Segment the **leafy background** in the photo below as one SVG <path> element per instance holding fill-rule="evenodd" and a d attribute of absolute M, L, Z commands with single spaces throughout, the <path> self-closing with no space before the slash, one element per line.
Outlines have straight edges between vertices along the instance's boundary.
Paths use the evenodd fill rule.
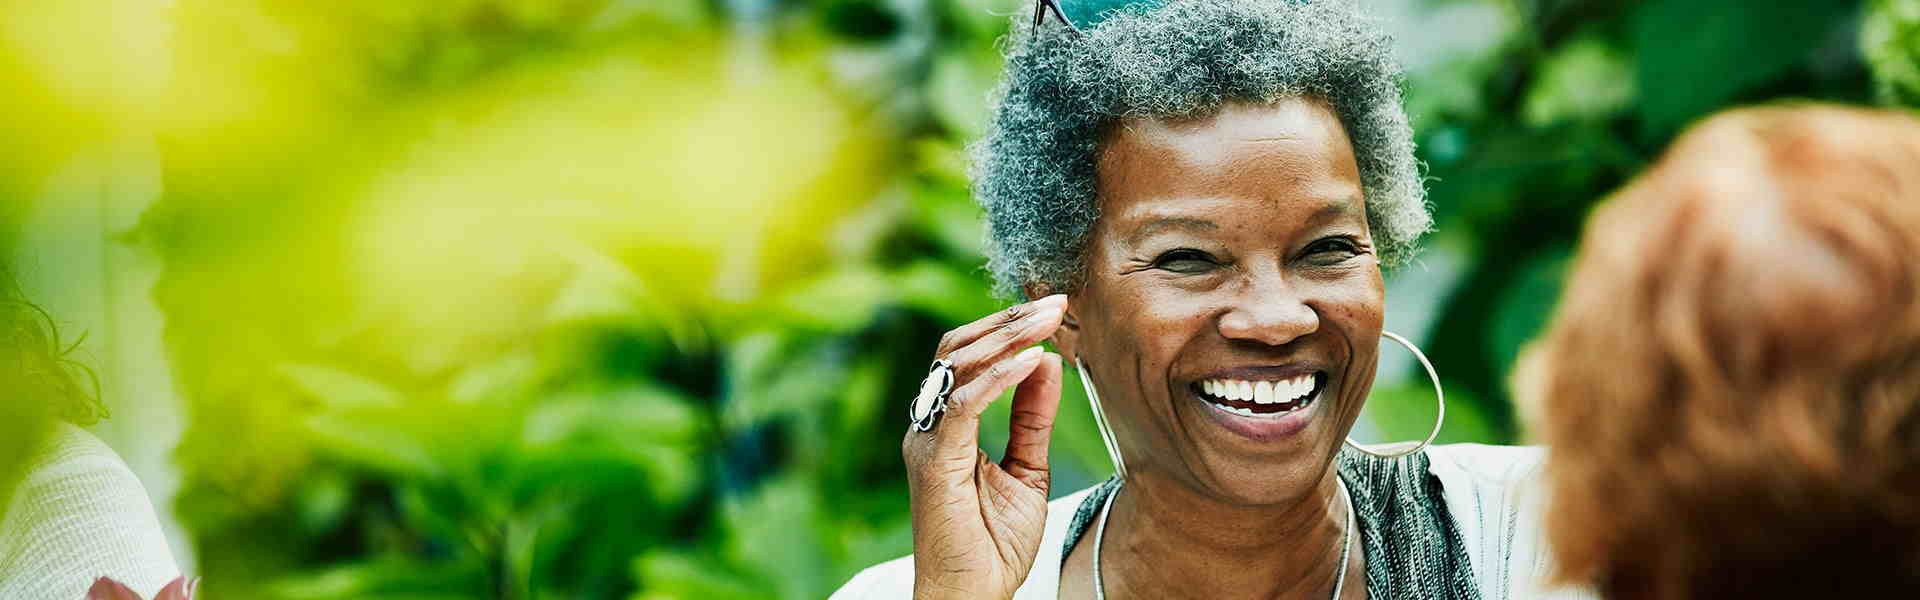
<path fill-rule="evenodd" d="M 911 550 L 898 441 L 902 409 L 940 332 L 998 308 L 981 269 L 981 227 L 965 186 L 963 145 L 980 134 L 1013 0 L 345 0 L 180 0 L 142 12 L 112 1 L 7 4 L 1 127 L 16 144 L 0 154 L 0 189 L 19 198 L 90 140 L 129 128 L 151 133 L 159 198 L 113 239 L 159 262 L 150 293 L 165 323 L 164 349 L 185 427 L 170 457 L 181 487 L 165 511 L 186 530 L 206 598 L 821 598 L 861 568 Z M 1516 353 L 1546 318 L 1585 211 L 1648 162 L 1688 123 L 1724 107 L 1787 98 L 1908 106 L 1920 101 L 1920 0 L 1372 0 L 1400 38 L 1409 72 L 1407 95 L 1439 227 L 1420 263 L 1390 275 L 1390 327 L 1422 341 L 1454 399 L 1443 441 L 1521 441 L 1503 381 Z M 1368 439 L 1417 438 L 1431 418 L 1426 384 L 1401 356 L 1385 368 L 1359 435 Z M 1100 480 L 1110 470 L 1076 382 L 1069 382 L 1054 446 L 1060 494 Z M 1004 442 L 1004 401 L 987 420 L 986 448 Z M 69 32 L 104 24 L 115 42 L 103 48 Z"/>

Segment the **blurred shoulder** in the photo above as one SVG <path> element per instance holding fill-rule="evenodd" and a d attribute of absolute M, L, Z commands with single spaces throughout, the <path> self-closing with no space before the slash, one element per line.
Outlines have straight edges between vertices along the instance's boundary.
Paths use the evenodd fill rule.
<path fill-rule="evenodd" d="M 1546 449 L 1536 446 L 1508 446 L 1464 443 L 1432 446 L 1425 450 L 1429 463 L 1429 471 L 1445 480 L 1450 479 L 1478 485 L 1500 485 L 1509 486 L 1523 484 L 1534 480 L 1544 463 Z"/>
<path fill-rule="evenodd" d="M 1536 521 L 1537 513 L 1544 508 L 1542 493 L 1545 487 L 1540 476 L 1545 455 L 1544 449 L 1538 447 L 1473 444 L 1452 444 L 1425 449 L 1428 473 L 1439 483 L 1441 495 L 1461 530 L 1469 534 L 1479 531 L 1500 534 L 1494 537 L 1505 542 L 1508 533 L 1532 533 L 1512 530 L 1513 525 Z M 1476 541 L 1469 535 L 1469 545 Z"/>
<path fill-rule="evenodd" d="M 110 469 L 116 465 L 124 469 L 124 463 L 112 448 L 88 431 L 72 424 L 62 422 L 55 426 L 54 433 L 44 441 L 35 461 L 36 468 L 62 464 L 82 464 L 90 467 Z"/>
<path fill-rule="evenodd" d="M 1536 446 L 1505 446 L 1478 444 L 1451 444 L 1427 448 L 1428 470 L 1440 483 L 1442 495 L 1472 564 L 1479 587 L 1487 598 L 1516 598 L 1569 600 L 1597 598 L 1590 589 L 1549 584 L 1553 560 L 1544 529 L 1544 514 L 1548 504 L 1544 468 L 1547 449 Z"/>
<path fill-rule="evenodd" d="M 0 585 L 0 597 L 81 597 L 95 577 L 111 576 L 143 594 L 153 594 L 179 573 L 145 488 L 124 461 L 105 443 L 81 428 L 63 423 L 42 445 L 0 517 Z"/>
<path fill-rule="evenodd" d="M 1080 504 L 1096 488 L 1090 487 L 1049 501 L 1047 522 L 1035 563 L 1027 578 L 1015 595 L 1016 600 L 1055 598 L 1058 588 L 1058 579 L 1064 545 L 1069 526 Z M 913 555 L 908 555 L 867 568 L 856 575 L 831 596 L 829 600 L 851 600 L 909 598 L 912 594 L 914 575 Z"/>

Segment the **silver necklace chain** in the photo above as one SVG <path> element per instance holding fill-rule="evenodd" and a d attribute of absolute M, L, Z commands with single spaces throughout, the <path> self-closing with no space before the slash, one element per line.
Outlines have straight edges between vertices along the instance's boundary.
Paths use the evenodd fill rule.
<path fill-rule="evenodd" d="M 1349 568 L 1353 534 L 1357 526 L 1354 509 L 1350 494 L 1343 480 L 1336 477 L 1339 491 L 1348 508 L 1347 528 L 1343 536 L 1342 550 L 1339 569 L 1336 576 L 1336 581 L 1331 599 L 1340 600 L 1343 589 L 1345 577 Z M 1119 495 L 1120 487 L 1116 487 L 1113 493 L 1109 494 L 1103 505 L 1100 519 L 1095 532 L 1092 561 L 1093 583 L 1096 600 L 1105 600 L 1103 579 L 1101 573 L 1101 551 L 1104 534 L 1115 498 Z"/>

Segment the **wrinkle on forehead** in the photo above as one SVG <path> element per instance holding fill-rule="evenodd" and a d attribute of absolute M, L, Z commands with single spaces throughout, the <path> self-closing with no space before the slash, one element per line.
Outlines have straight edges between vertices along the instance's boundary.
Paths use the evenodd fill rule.
<path fill-rule="evenodd" d="M 1258 144 L 1267 143 L 1278 143 L 1297 142 L 1302 141 L 1303 138 L 1299 136 L 1271 136 L 1267 137 L 1261 137 L 1238 140 L 1231 140 L 1238 143 Z"/>

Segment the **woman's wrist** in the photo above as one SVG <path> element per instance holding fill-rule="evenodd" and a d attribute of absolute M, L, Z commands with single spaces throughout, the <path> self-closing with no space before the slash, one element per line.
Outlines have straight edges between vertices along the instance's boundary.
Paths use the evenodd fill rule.
<path fill-rule="evenodd" d="M 1011 594 L 997 595 L 985 590 L 971 590 L 964 587 L 942 582 L 934 582 L 921 579 L 916 579 L 913 590 L 913 600 L 1011 600 Z"/>

